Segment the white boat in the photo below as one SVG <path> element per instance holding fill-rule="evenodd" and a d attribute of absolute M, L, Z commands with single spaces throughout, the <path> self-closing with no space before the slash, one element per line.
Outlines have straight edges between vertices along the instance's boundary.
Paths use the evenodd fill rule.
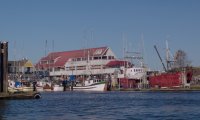
<path fill-rule="evenodd" d="M 52 91 L 52 87 L 50 86 L 52 86 L 51 82 L 49 82 L 41 80 L 42 81 L 37 81 L 36 89 L 38 92 L 47 91 Z"/>
<path fill-rule="evenodd" d="M 20 87 L 21 88 L 11 87 L 9 85 L 8 90 L 8 92 L 12 93 L 22 91 L 24 90 Z"/>
<path fill-rule="evenodd" d="M 74 89 L 72 90 L 79 91 L 105 91 L 106 89 L 106 82 L 103 80 L 98 80 L 88 79 L 90 80 L 86 80 L 83 85 L 78 84 L 72 88 Z"/>
<path fill-rule="evenodd" d="M 53 87 L 53 91 L 64 91 L 64 87 L 60 85 L 54 85 Z"/>
<path fill-rule="evenodd" d="M 9 86 L 8 87 L 8 91 L 11 92 L 17 92 L 21 91 L 26 92 L 32 92 L 33 90 L 33 86 L 31 86 L 29 82 L 24 82 L 26 81 L 21 82 L 17 81 L 15 82 L 11 80 L 8 80 Z"/>
<path fill-rule="evenodd" d="M 33 88 L 34 89 L 32 86 L 26 87 L 28 86 L 23 86 L 22 89 L 23 92 L 33 92 Z"/>
<path fill-rule="evenodd" d="M 41 92 L 44 91 L 43 86 L 36 86 L 36 90 L 37 92 Z"/>

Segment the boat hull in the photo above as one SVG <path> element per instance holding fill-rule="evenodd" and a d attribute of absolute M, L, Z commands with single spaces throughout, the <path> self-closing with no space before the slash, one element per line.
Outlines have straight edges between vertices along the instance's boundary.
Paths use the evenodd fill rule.
<path fill-rule="evenodd" d="M 189 86 L 190 82 L 192 78 L 192 73 L 190 72 L 169 72 L 167 73 L 162 73 L 157 75 L 153 75 L 149 77 L 149 81 L 150 87 L 155 88 L 177 88 L 187 86 Z"/>
<path fill-rule="evenodd" d="M 40 92 L 44 91 L 43 87 L 41 86 L 37 86 L 36 89 L 39 93 Z"/>
<path fill-rule="evenodd" d="M 24 93 L 25 92 L 33 92 L 33 87 L 22 87 Z"/>
<path fill-rule="evenodd" d="M 105 88 L 106 84 L 104 83 L 100 84 L 99 84 L 87 86 L 75 86 L 74 85 L 73 90 L 78 91 L 105 91 Z"/>

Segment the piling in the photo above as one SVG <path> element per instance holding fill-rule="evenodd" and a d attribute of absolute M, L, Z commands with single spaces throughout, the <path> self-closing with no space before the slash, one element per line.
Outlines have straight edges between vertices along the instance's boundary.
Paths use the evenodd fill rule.
<path fill-rule="evenodd" d="M 7 93 L 8 91 L 8 42 L 0 42 L 1 49 L 0 52 L 0 93 Z"/>

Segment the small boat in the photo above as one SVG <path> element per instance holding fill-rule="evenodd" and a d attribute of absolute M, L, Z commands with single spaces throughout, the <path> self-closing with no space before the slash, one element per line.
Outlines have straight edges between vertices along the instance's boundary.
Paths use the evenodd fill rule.
<path fill-rule="evenodd" d="M 56 84 L 54 85 L 53 86 L 53 91 L 64 91 L 64 87 L 62 85 L 58 85 Z"/>
<path fill-rule="evenodd" d="M 37 92 L 41 92 L 44 91 L 43 86 L 37 86 L 36 84 L 36 90 Z"/>
<path fill-rule="evenodd" d="M 52 91 L 52 87 L 50 86 L 52 86 L 51 82 L 50 82 L 43 80 L 39 80 L 38 82 L 37 80 L 36 89 L 38 92 L 47 91 Z"/>
<path fill-rule="evenodd" d="M 21 82 L 17 81 L 15 81 L 9 80 L 9 82 L 8 91 L 12 93 L 13 92 L 23 91 L 24 92 L 32 92 L 34 90 L 33 86 L 31 86 L 30 82 L 29 82 L 22 80 Z"/>
<path fill-rule="evenodd" d="M 43 91 L 52 91 L 52 88 L 49 84 L 45 84 L 43 87 Z"/>
<path fill-rule="evenodd" d="M 21 91 L 23 91 L 23 89 L 22 88 L 18 88 L 9 86 L 8 88 L 8 92 L 13 93 Z"/>

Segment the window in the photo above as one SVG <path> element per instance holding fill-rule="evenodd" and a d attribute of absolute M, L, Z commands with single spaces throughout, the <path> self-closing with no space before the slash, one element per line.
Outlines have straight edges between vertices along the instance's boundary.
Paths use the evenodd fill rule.
<path fill-rule="evenodd" d="M 97 49 L 94 53 L 94 55 L 96 55 L 101 54 L 103 50 L 101 49 Z"/>
<path fill-rule="evenodd" d="M 107 56 L 103 56 L 102 59 L 107 59 Z"/>
<path fill-rule="evenodd" d="M 81 61 L 81 58 L 77 58 L 77 61 Z"/>

